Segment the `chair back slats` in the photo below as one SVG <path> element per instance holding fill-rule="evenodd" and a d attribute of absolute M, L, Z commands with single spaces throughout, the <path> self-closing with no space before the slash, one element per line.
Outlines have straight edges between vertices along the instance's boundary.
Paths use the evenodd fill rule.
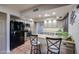
<path fill-rule="evenodd" d="M 46 37 L 47 47 L 47 53 L 51 52 L 49 53 L 59 54 L 60 52 L 60 47 L 62 39 L 60 38 L 52 38 Z"/>
<path fill-rule="evenodd" d="M 37 54 L 41 53 L 40 46 L 38 39 L 38 35 L 32 35 L 30 36 L 31 40 L 30 38 L 31 44 L 31 54 Z"/>
<path fill-rule="evenodd" d="M 38 35 L 32 35 L 30 36 L 31 38 L 31 45 L 33 43 L 37 44 L 38 42 Z"/>

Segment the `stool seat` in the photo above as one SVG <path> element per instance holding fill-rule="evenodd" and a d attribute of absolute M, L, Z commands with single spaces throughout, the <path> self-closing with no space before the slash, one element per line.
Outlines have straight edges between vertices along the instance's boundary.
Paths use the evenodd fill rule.
<path fill-rule="evenodd" d="M 32 45 L 40 45 L 40 42 L 38 40 L 37 43 L 34 41 L 32 41 Z"/>
<path fill-rule="evenodd" d="M 50 46 L 50 48 L 57 48 L 54 46 Z"/>

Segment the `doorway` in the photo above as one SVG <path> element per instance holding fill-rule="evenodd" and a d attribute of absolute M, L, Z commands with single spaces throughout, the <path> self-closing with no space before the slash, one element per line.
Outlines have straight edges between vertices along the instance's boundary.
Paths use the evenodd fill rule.
<path fill-rule="evenodd" d="M 6 14 L 2 13 L 0 13 L 0 55 L 2 53 L 6 53 L 6 42 L 7 44 L 5 37 L 6 39 L 5 34 L 6 36 L 6 30 L 5 32 L 6 26 L 5 28 L 6 24 Z"/>
<path fill-rule="evenodd" d="M 44 27 L 43 22 L 38 22 L 36 25 L 36 33 L 39 34 L 43 33 L 43 29 Z"/>

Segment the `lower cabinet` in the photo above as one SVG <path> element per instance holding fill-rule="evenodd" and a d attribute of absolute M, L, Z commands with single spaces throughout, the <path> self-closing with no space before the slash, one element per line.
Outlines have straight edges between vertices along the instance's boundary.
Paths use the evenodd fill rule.
<path fill-rule="evenodd" d="M 63 42 L 62 45 L 61 49 L 61 53 L 66 54 L 75 54 L 75 44 L 73 43 L 67 42 Z"/>

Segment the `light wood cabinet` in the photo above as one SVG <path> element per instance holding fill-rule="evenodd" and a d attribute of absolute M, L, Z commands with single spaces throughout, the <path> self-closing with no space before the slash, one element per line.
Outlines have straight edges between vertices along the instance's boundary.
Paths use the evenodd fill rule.
<path fill-rule="evenodd" d="M 75 43 L 70 41 L 64 41 L 63 44 L 63 49 L 65 54 L 75 54 Z"/>

